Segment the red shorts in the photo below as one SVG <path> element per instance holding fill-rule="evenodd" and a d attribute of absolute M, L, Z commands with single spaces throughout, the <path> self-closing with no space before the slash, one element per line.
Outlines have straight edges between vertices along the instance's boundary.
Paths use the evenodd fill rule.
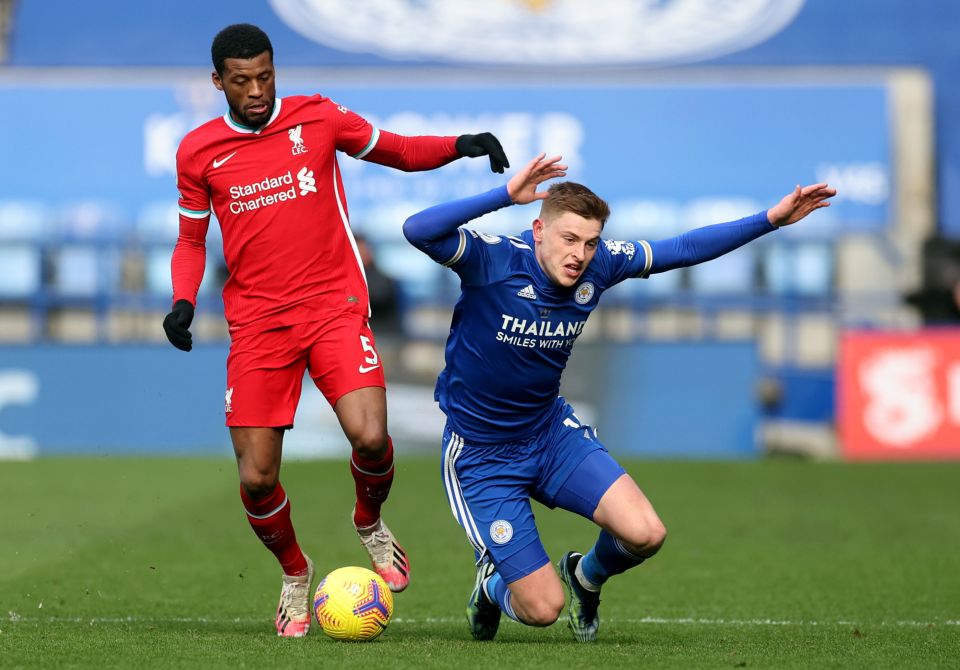
<path fill-rule="evenodd" d="M 363 387 L 386 387 L 381 358 L 375 348 L 374 337 L 365 317 L 357 314 L 345 313 L 328 320 L 297 324 L 236 337 L 232 340 L 227 363 L 227 388 L 225 396 L 226 426 L 292 427 L 302 388 L 304 371 L 308 370 L 316 385 L 332 407 L 345 394 Z"/>

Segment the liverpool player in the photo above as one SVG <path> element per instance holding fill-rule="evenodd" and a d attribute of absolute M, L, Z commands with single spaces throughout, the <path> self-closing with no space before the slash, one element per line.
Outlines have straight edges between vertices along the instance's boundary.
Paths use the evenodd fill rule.
<path fill-rule="evenodd" d="M 539 193 L 538 184 L 566 173 L 558 158 L 539 156 L 501 187 L 480 195 L 433 207 L 407 219 L 403 232 L 414 245 L 458 274 L 462 287 L 446 346 L 446 366 L 436 384 L 436 397 L 447 418 L 442 447 L 444 484 L 453 513 L 472 543 L 479 568 L 467 609 L 468 624 L 475 639 L 493 639 L 502 613 L 527 625 L 546 626 L 556 621 L 564 605 L 563 581 L 570 596 L 569 624 L 577 641 L 594 641 L 599 625 L 599 591 L 607 579 L 637 566 L 660 550 L 667 531 L 649 500 L 604 447 L 593 428 L 583 423 L 559 393 L 561 376 L 573 345 L 605 290 L 625 280 L 708 261 L 829 205 L 835 190 L 822 183 L 795 189 L 772 208 L 733 222 L 702 227 L 664 241 L 613 241 L 600 238 L 610 210 L 604 201 L 582 185 L 563 181 Z M 593 521 L 601 528 L 597 542 L 586 554 L 568 552 L 553 570 L 538 534 L 529 499 L 568 510 Z M 459 226 L 496 209 L 543 200 L 540 213 L 530 229 L 517 236 L 494 236 L 467 230 Z"/>
<path fill-rule="evenodd" d="M 320 95 L 276 98 L 272 45 L 264 31 L 245 23 L 224 28 L 212 41 L 213 85 L 226 96 L 228 111 L 187 134 L 177 152 L 177 175 L 180 198 L 180 234 L 172 257 L 173 308 L 162 324 L 172 345 L 189 352 L 193 343 L 189 330 L 205 265 L 205 239 L 212 209 L 222 229 L 223 249 L 229 275 L 222 292 L 231 341 L 227 367 L 225 413 L 238 465 L 241 499 L 252 529 L 282 565 L 283 586 L 275 623 L 279 636 L 305 636 L 310 624 L 309 597 L 314 565 L 297 544 L 288 498 L 279 480 L 283 431 L 292 426 L 305 370 L 333 408 L 353 451 L 350 466 L 357 492 L 352 521 L 375 569 L 395 592 L 409 585 L 409 560 L 380 515 L 394 476 L 394 449 L 387 431 L 384 372 L 368 322 L 369 310 L 365 279 L 350 225 L 336 152 L 407 171 L 431 170 L 463 156 L 489 156 L 492 170 L 500 173 L 509 165 L 499 142 L 489 133 L 456 137 L 402 137 L 374 127 L 357 114 Z"/>

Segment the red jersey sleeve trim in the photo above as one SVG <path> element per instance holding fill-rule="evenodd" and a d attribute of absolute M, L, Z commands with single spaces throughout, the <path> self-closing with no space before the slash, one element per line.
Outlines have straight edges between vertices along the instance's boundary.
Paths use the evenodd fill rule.
<path fill-rule="evenodd" d="M 210 209 L 200 211 L 187 209 L 183 207 L 179 207 L 179 213 L 183 216 L 194 219 L 201 219 L 209 217 L 211 213 Z"/>
<path fill-rule="evenodd" d="M 370 140 L 364 148 L 358 153 L 351 156 L 356 159 L 361 159 L 368 155 L 376 146 L 380 136 L 380 132 L 378 128 L 374 127 L 373 126 Z"/>

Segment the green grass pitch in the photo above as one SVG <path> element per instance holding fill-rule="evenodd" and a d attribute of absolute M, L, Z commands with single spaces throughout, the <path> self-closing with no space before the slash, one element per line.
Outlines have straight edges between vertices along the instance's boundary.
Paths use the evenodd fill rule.
<path fill-rule="evenodd" d="M 436 459 L 403 459 L 385 516 L 412 557 L 412 587 L 396 597 L 395 619 L 380 640 L 367 644 L 331 642 L 315 626 L 305 640 L 277 639 L 271 622 L 280 584 L 278 566 L 250 532 L 240 507 L 235 465 L 225 459 L 146 459 L 132 458 L 54 458 L 22 463 L 0 463 L 0 668 L 315 668 L 319 667 L 450 668 L 960 668 L 960 464 L 820 464 L 792 461 L 718 463 L 625 461 L 625 465 L 659 510 L 670 535 L 661 553 L 647 564 L 608 583 L 602 594 L 600 641 L 589 645 L 574 643 L 562 620 L 545 630 L 504 622 L 494 643 L 472 642 L 464 622 L 464 605 L 473 580 L 472 552 L 446 504 Z M 315 559 L 319 575 L 342 565 L 367 565 L 348 519 L 354 493 L 346 462 L 287 462 L 282 473 L 302 547 Z M 566 512 L 536 508 L 546 547 L 554 560 L 568 549 L 587 550 L 596 535 L 593 525 Z"/>

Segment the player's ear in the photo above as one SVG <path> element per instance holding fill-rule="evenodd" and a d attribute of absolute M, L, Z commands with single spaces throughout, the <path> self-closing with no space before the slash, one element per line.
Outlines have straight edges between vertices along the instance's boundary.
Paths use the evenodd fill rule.
<path fill-rule="evenodd" d="M 222 80 L 219 74 L 214 70 L 211 75 L 213 85 L 219 90 L 222 91 L 224 90 Z"/>
<path fill-rule="evenodd" d="M 538 218 L 533 221 L 532 225 L 532 229 L 534 240 L 538 243 L 542 242 L 543 238 L 543 233 L 545 225 L 542 219 Z"/>

